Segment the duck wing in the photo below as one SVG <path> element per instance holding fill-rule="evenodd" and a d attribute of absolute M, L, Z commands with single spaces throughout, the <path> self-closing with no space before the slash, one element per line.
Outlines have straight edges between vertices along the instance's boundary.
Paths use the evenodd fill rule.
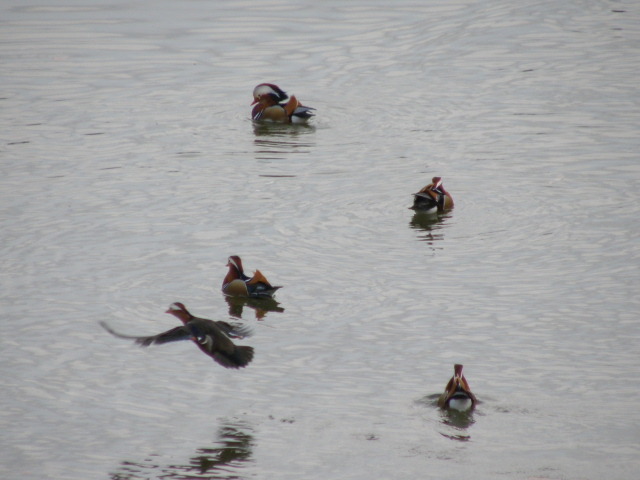
<path fill-rule="evenodd" d="M 223 321 L 215 321 L 199 318 L 193 318 L 187 325 L 194 337 L 197 338 L 207 334 L 214 335 L 220 335 L 221 333 L 229 337 L 234 338 L 241 339 L 252 335 L 252 331 L 249 327 L 236 323 L 230 323 Z"/>
<path fill-rule="evenodd" d="M 114 336 L 120 338 L 133 340 L 138 344 L 145 347 L 155 344 L 163 344 L 177 341 L 190 340 L 193 336 L 191 330 L 185 326 L 179 326 L 156 335 L 148 336 L 134 336 L 122 334 L 112 329 L 109 325 L 104 322 L 99 322 L 100 325 L 107 331 Z"/>
<path fill-rule="evenodd" d="M 253 347 L 247 346 L 235 346 L 235 349 L 231 352 L 216 351 L 211 356 L 217 363 L 226 368 L 232 368 L 236 369 L 245 367 L 252 361 L 254 353 Z"/>

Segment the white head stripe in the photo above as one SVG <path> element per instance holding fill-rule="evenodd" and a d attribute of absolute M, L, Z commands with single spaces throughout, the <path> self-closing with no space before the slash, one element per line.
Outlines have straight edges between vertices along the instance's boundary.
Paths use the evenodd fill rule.
<path fill-rule="evenodd" d="M 269 94 L 275 94 L 275 91 L 269 86 L 265 85 L 261 85 L 261 86 L 255 88 L 254 93 L 257 96 Z"/>

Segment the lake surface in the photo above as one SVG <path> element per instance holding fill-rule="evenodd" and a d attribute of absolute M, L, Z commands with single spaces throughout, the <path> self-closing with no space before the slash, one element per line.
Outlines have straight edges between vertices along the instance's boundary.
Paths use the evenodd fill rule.
<path fill-rule="evenodd" d="M 499 1 L 351 2 L 52 1 L 6 0 L 0 7 L 0 249 L 1 310 L 0 477 L 4 479 L 272 478 L 299 479 L 623 479 L 634 478 L 640 467 L 640 234 L 640 3 L 624 1 L 537 2 Z M 198 317 L 242 321 L 255 335 L 238 343 L 255 347 L 255 361 L 241 371 L 224 370 L 187 342 L 142 349 L 101 330 L 99 320 L 127 334 L 152 335 L 176 326 L 176 319 L 163 313 L 173 301 L 182 301 Z M 227 302 L 220 290 L 228 255 L 240 255 L 248 271 L 259 268 L 279 290 L 277 310 L 266 311 Z M 273 82 L 318 112 L 309 127 L 254 125 L 250 119 L 253 86 Z M 435 402 L 451 375 L 458 362 L 481 404 L 462 422 L 436 409 Z M 454 198 L 456 209 L 439 217 L 413 217 L 412 195 L 437 175 Z"/>

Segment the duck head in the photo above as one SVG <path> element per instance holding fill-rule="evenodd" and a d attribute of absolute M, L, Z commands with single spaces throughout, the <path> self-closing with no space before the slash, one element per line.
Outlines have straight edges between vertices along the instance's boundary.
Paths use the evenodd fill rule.
<path fill-rule="evenodd" d="M 451 196 L 445 189 L 442 183 L 441 177 L 433 177 L 432 180 L 433 190 L 443 195 L 443 209 L 446 210 L 453 208 L 454 204 L 453 200 Z"/>
<path fill-rule="evenodd" d="M 179 319 L 185 324 L 189 322 L 193 317 L 183 304 L 179 302 L 175 302 L 170 305 L 168 310 L 165 312 L 173 315 Z"/>
<path fill-rule="evenodd" d="M 274 105 L 287 99 L 288 95 L 276 85 L 267 83 L 263 83 L 254 88 L 253 93 L 254 100 L 251 105 L 258 103 L 260 103 L 266 106 Z"/>
<path fill-rule="evenodd" d="M 233 267 L 238 271 L 243 274 L 243 269 L 242 262 L 239 256 L 235 255 L 233 255 L 228 258 L 228 261 L 227 266 L 229 267 Z"/>
<path fill-rule="evenodd" d="M 244 273 L 242 262 L 239 256 L 233 255 L 228 258 L 228 262 L 226 266 L 230 268 L 224 283 L 228 283 L 228 282 L 237 278 L 244 280 L 246 280 L 249 278 Z"/>

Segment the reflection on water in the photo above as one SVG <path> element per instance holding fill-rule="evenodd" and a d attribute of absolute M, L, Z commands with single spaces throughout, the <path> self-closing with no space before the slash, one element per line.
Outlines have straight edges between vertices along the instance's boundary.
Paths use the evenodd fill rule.
<path fill-rule="evenodd" d="M 437 410 L 441 428 L 439 432 L 442 436 L 453 440 L 462 441 L 466 441 L 470 440 L 471 436 L 466 430 L 472 426 L 475 422 L 474 417 L 474 410 L 464 412 L 453 409 L 441 409 L 438 405 L 438 400 L 441 394 L 436 393 L 425 396 L 417 402 L 430 408 Z"/>
<path fill-rule="evenodd" d="M 310 153 L 312 148 L 316 145 L 315 138 L 308 135 L 315 133 L 316 127 L 308 124 L 282 124 L 266 122 L 254 122 L 253 128 L 256 138 L 253 143 L 256 147 L 256 159 L 282 159 L 286 158 L 293 153 Z"/>
<path fill-rule="evenodd" d="M 155 463 L 160 457 L 152 456 L 143 462 L 122 461 L 119 471 L 110 475 L 111 480 L 125 480 L 141 478 L 147 478 L 152 471 L 161 478 L 178 479 L 220 478 L 227 479 L 237 479 L 243 477 L 237 473 L 251 460 L 253 448 L 255 444 L 250 426 L 245 422 L 235 420 L 223 423 L 218 430 L 218 440 L 214 446 L 198 448 L 190 459 L 184 464 L 163 465 Z"/>
<path fill-rule="evenodd" d="M 449 428 L 452 431 L 440 432 L 445 437 L 457 440 L 469 440 L 470 436 L 464 431 L 476 422 L 473 417 L 473 411 L 467 411 L 463 412 L 455 409 L 447 409 L 445 410 L 440 410 L 441 423 Z"/>
<path fill-rule="evenodd" d="M 275 137 L 279 136 L 284 137 L 295 137 L 312 133 L 314 133 L 316 129 L 315 125 L 311 124 L 285 124 L 270 122 L 253 122 L 254 133 L 257 137 L 264 136 L 270 136 Z"/>
<path fill-rule="evenodd" d="M 444 234 L 443 229 L 451 217 L 451 213 L 440 215 L 434 213 L 415 212 L 408 225 L 413 229 L 418 230 L 425 233 L 418 235 L 418 240 L 423 241 L 432 246 L 435 242 L 444 238 Z"/>
<path fill-rule="evenodd" d="M 229 315 L 236 318 L 241 319 L 242 317 L 244 307 L 246 306 L 255 310 L 255 316 L 257 320 L 263 320 L 266 316 L 268 312 L 284 312 L 284 308 L 279 306 L 280 304 L 275 300 L 271 298 L 250 298 L 225 296 L 225 300 L 229 307 Z"/>

